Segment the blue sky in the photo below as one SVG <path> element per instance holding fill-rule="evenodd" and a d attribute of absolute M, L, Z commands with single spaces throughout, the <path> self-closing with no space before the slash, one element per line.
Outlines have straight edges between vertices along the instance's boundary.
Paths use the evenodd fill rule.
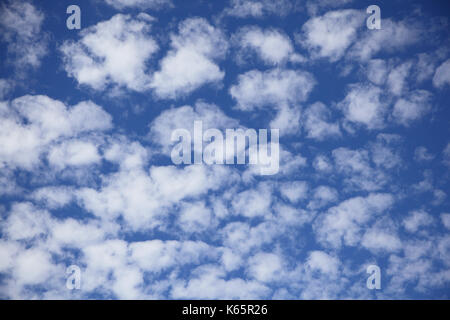
<path fill-rule="evenodd" d="M 444 1 L 386 1 L 318 0 L 269 1 L 265 0 L 198 1 L 156 0 L 100 0 L 92 1 L 4 1 L 0 7 L 0 299 L 448 299 L 450 292 L 449 119 L 450 79 L 449 4 Z M 202 121 L 204 129 L 279 129 L 279 172 L 262 176 L 256 165 L 174 165 L 171 160 L 173 129 L 193 130 L 194 121 Z M 381 8 L 381 30 L 366 28 L 366 8 L 374 3 Z M 81 30 L 68 30 L 66 8 L 74 3 L 81 8 Z M 369 290 L 366 285 L 368 265 L 381 267 L 381 289 Z M 74 264 L 81 270 L 81 289 L 68 290 L 66 268 Z"/>

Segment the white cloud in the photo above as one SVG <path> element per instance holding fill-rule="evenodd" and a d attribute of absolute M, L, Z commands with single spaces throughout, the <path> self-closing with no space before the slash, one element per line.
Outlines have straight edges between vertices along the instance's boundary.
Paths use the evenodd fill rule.
<path fill-rule="evenodd" d="M 136 262 L 137 266 L 143 270 L 155 273 L 161 272 L 177 266 L 181 266 L 189 264 L 196 264 L 210 257 L 215 257 L 217 254 L 213 248 L 203 242 L 197 241 L 176 241 L 148 240 L 150 241 L 134 242 L 129 245 L 131 253 L 131 259 Z"/>
<path fill-rule="evenodd" d="M 403 221 L 403 225 L 406 230 L 412 233 L 414 233 L 418 231 L 421 227 L 425 227 L 431 225 L 434 221 L 431 215 L 430 215 L 426 212 L 422 210 L 417 210 L 409 213 L 409 214 Z"/>
<path fill-rule="evenodd" d="M 307 196 L 308 190 L 308 186 L 306 182 L 304 181 L 291 181 L 289 182 L 285 182 L 281 184 L 280 185 L 279 189 L 282 196 L 287 199 L 292 203 L 295 203 L 306 198 Z"/>
<path fill-rule="evenodd" d="M 105 0 L 105 2 L 109 5 L 114 7 L 115 8 L 120 10 L 128 8 L 150 9 L 155 10 L 173 6 L 172 0 Z"/>
<path fill-rule="evenodd" d="M 230 95 L 237 101 L 236 108 L 243 111 L 252 111 L 256 109 L 274 108 L 277 112 L 269 124 L 271 128 L 279 129 L 281 135 L 292 134 L 298 132 L 300 125 L 300 108 L 299 103 L 307 99 L 316 82 L 311 74 L 307 72 L 281 69 L 276 68 L 263 72 L 256 70 L 252 70 L 238 76 L 238 83 L 232 86 L 229 91 Z"/>
<path fill-rule="evenodd" d="M 407 98 L 402 98 L 397 101 L 394 106 L 392 115 L 397 122 L 406 126 L 407 126 L 412 122 L 419 119 L 431 110 L 431 93 L 427 91 L 423 90 L 415 90 L 417 91 L 410 92 Z"/>
<path fill-rule="evenodd" d="M 370 144 L 370 149 L 372 157 L 372 161 L 375 163 L 378 168 L 392 169 L 398 167 L 402 164 L 402 159 L 399 154 L 398 148 L 403 140 L 401 136 L 394 134 L 389 134 L 381 133 L 377 135 L 375 143 Z"/>
<path fill-rule="evenodd" d="M 420 162 L 425 161 L 429 161 L 433 160 L 435 156 L 432 154 L 428 152 L 427 148 L 423 146 L 420 146 L 416 148 L 414 154 L 414 158 L 415 160 Z"/>
<path fill-rule="evenodd" d="M 314 228 L 317 238 L 320 242 L 332 247 L 339 248 L 344 244 L 348 246 L 355 246 L 360 243 L 363 235 L 363 230 L 372 219 L 388 210 L 392 207 L 394 200 L 390 194 L 386 194 L 380 193 L 376 194 L 372 193 L 365 197 L 357 197 L 351 198 L 342 202 L 338 205 L 328 209 L 326 213 L 318 217 L 314 224 Z"/>
<path fill-rule="evenodd" d="M 446 84 L 450 84 L 450 59 L 448 59 L 437 68 L 434 75 L 433 80 L 433 85 L 438 88 L 443 88 Z"/>
<path fill-rule="evenodd" d="M 315 215 L 315 213 L 304 210 L 299 207 L 297 208 L 290 205 L 282 204 L 278 202 L 274 205 L 273 209 L 275 214 L 270 221 L 276 221 L 276 223 L 281 230 L 291 227 L 300 227 L 312 221 Z"/>
<path fill-rule="evenodd" d="M 152 166 L 148 173 L 138 167 L 124 167 L 119 171 L 104 177 L 102 187 L 98 190 L 91 188 L 82 188 L 77 193 L 77 197 L 81 205 L 88 211 L 106 221 L 113 221 L 118 217 L 122 216 L 127 226 L 133 230 L 149 230 L 160 226 L 163 222 L 169 208 L 174 204 L 188 197 L 197 197 L 205 194 L 212 190 L 217 190 L 234 179 L 236 179 L 235 175 L 231 173 L 227 167 L 221 166 L 192 165 L 181 168 L 173 166 Z"/>
<path fill-rule="evenodd" d="M 308 14 L 314 16 L 318 14 L 323 11 L 330 10 L 328 9 L 333 8 L 340 7 L 353 2 L 354 0 L 310 0 L 306 2 L 306 6 Z"/>
<path fill-rule="evenodd" d="M 301 170 L 306 166 L 307 166 L 307 159 L 300 154 L 298 153 L 294 154 L 288 151 L 281 148 L 280 153 L 280 169 L 279 173 L 286 176 L 291 176 L 291 178 L 293 174 L 297 173 Z"/>
<path fill-rule="evenodd" d="M 56 271 L 54 266 L 51 260 L 51 255 L 47 252 L 41 249 L 31 248 L 32 249 L 25 250 L 19 253 L 16 259 L 15 263 L 15 267 L 13 273 L 15 280 L 21 285 L 33 285 L 42 283 L 52 276 L 52 273 Z"/>
<path fill-rule="evenodd" d="M 314 86 L 315 81 L 312 75 L 306 72 L 290 70 L 274 69 L 264 72 L 253 70 L 239 75 L 237 84 L 232 86 L 229 91 L 231 96 L 237 101 L 236 108 L 245 111 L 249 111 L 270 106 L 294 105 L 306 99 Z"/>
<path fill-rule="evenodd" d="M 382 91 L 380 88 L 370 85 L 355 84 L 350 86 L 350 89 L 344 100 L 337 105 L 343 110 L 346 120 L 366 126 L 369 129 L 378 129 L 384 127 L 384 120 L 387 106 L 385 104 L 382 100 Z"/>
<path fill-rule="evenodd" d="M 47 52 L 47 46 L 48 42 L 47 35 L 41 31 L 42 26 L 44 19 L 44 14 L 34 6 L 28 2 L 10 1 L 2 4 L 0 12 L 0 39 L 8 43 L 7 48 L 9 57 L 17 68 L 31 67 L 35 68 L 39 66 L 43 57 Z"/>
<path fill-rule="evenodd" d="M 367 73 L 367 78 L 373 83 L 377 85 L 381 85 L 385 83 L 386 81 L 389 69 L 386 61 L 381 59 L 373 59 L 369 61 L 368 60 Z"/>
<path fill-rule="evenodd" d="M 450 213 L 442 213 L 440 216 L 443 224 L 446 228 L 450 230 Z"/>
<path fill-rule="evenodd" d="M 48 230 L 50 218 L 49 213 L 42 210 L 38 210 L 30 203 L 17 203 L 12 206 L 9 216 L 3 228 L 8 239 L 17 240 L 31 239 L 37 237 L 44 237 Z"/>
<path fill-rule="evenodd" d="M 41 155 L 58 139 L 71 138 L 83 133 L 106 130 L 112 128 L 112 117 L 97 105 L 89 101 L 81 102 L 70 108 L 58 100 L 54 100 L 46 96 L 31 96 L 27 95 L 16 99 L 10 102 L 0 102 L 0 140 L 3 147 L 0 151 L 0 163 L 14 167 L 29 169 L 40 162 Z"/>
<path fill-rule="evenodd" d="M 310 19 L 302 26 L 302 34 L 297 35 L 297 41 L 308 49 L 313 59 L 322 58 L 326 58 L 333 62 L 335 62 L 343 57 L 347 53 L 347 58 L 355 58 L 361 61 L 367 61 L 377 54 L 382 51 L 390 53 L 404 48 L 418 41 L 421 37 L 418 26 L 408 21 L 401 21 L 397 22 L 384 18 L 382 21 L 382 28 L 373 32 L 365 27 L 365 12 L 361 10 L 346 9 L 342 10 L 330 11 L 321 16 L 317 16 Z"/>
<path fill-rule="evenodd" d="M 30 198 L 37 202 L 44 204 L 46 208 L 53 209 L 60 208 L 70 203 L 73 199 L 73 190 L 68 187 L 43 187 L 35 190 L 30 196 Z"/>
<path fill-rule="evenodd" d="M 383 170 L 376 169 L 371 166 L 370 161 L 369 153 L 366 149 L 352 150 L 345 148 L 339 148 L 332 151 L 332 154 L 335 162 L 337 171 L 344 175 L 344 183 L 352 188 L 356 188 L 356 190 L 363 190 L 372 191 L 381 189 L 381 187 L 387 183 L 388 179 Z M 389 166 L 394 165 L 397 159 L 394 154 L 392 156 L 383 149 L 378 156 L 388 155 L 391 157 L 389 164 Z"/>
<path fill-rule="evenodd" d="M 398 96 L 403 94 L 405 90 L 406 84 L 406 79 L 409 75 L 412 64 L 410 61 L 408 61 L 392 69 L 389 74 L 387 78 L 387 83 L 388 87 L 392 94 Z"/>
<path fill-rule="evenodd" d="M 102 90 L 109 86 L 124 87 L 131 90 L 140 91 L 147 89 L 150 78 L 146 65 L 153 54 L 158 50 L 158 46 L 154 39 L 148 34 L 152 18 L 146 14 L 142 13 L 133 19 L 130 15 L 117 14 L 109 20 L 100 22 L 93 26 L 84 29 L 80 32 L 81 38 L 77 41 L 65 41 L 60 48 L 64 59 L 64 67 L 69 76 L 74 77 L 79 84 L 87 85 L 96 90 Z"/>
<path fill-rule="evenodd" d="M 298 36 L 298 41 L 309 50 L 312 58 L 327 58 L 333 62 L 339 60 L 344 54 L 347 49 L 357 38 L 357 29 L 363 26 L 364 20 L 364 16 L 361 11 L 353 10 L 340 10 L 328 12 L 322 16 L 310 18 L 303 26 L 302 29 L 303 34 Z"/>
<path fill-rule="evenodd" d="M 188 297 L 195 299 L 260 299 L 268 294 L 270 289 L 256 281 L 252 280 L 246 280 L 239 278 L 232 278 L 225 279 L 225 272 L 212 265 L 205 265 L 195 270 L 194 275 L 187 281 L 179 280 L 174 283 L 171 293 L 171 296 L 176 299 L 183 299 Z"/>
<path fill-rule="evenodd" d="M 250 258 L 248 264 L 249 264 L 247 273 L 253 278 L 259 281 L 264 282 L 270 282 L 275 280 L 281 276 L 281 272 L 283 268 L 283 262 L 281 258 L 277 254 L 260 252 Z"/>
<path fill-rule="evenodd" d="M 339 259 L 328 254 L 322 251 L 311 251 L 305 264 L 309 268 L 314 271 L 319 271 L 325 274 L 332 276 L 336 275 L 339 271 L 340 263 Z"/>
<path fill-rule="evenodd" d="M 322 155 L 319 155 L 315 157 L 313 164 L 314 167 L 317 171 L 325 173 L 330 172 L 331 172 L 333 166 L 332 165 L 330 161 L 326 156 Z"/>
<path fill-rule="evenodd" d="M 226 8 L 224 12 L 228 15 L 237 17 L 242 18 L 251 17 L 260 18 L 271 14 L 278 15 L 282 16 L 288 13 L 292 6 L 292 4 L 287 0 L 280 0 L 275 2 L 268 0 L 231 0 L 230 7 Z"/>
<path fill-rule="evenodd" d="M 226 271 L 232 271 L 238 269 L 242 265 L 243 261 L 243 260 L 240 254 L 228 248 L 223 248 L 223 253 L 221 257 L 221 261 Z"/>
<path fill-rule="evenodd" d="M 265 245 L 273 242 L 275 237 L 283 231 L 279 224 L 265 221 L 254 226 L 250 226 L 249 224 L 241 222 L 229 222 L 220 232 L 223 243 L 226 247 L 230 248 L 237 252 L 246 253 L 259 248 Z"/>
<path fill-rule="evenodd" d="M 390 233 L 386 231 L 374 228 L 372 228 L 366 232 L 363 237 L 361 242 L 362 246 L 370 250 L 378 251 L 383 250 L 390 252 L 397 251 L 402 248 L 402 244 L 400 240 L 396 234 Z"/>
<path fill-rule="evenodd" d="M 317 102 L 305 110 L 304 115 L 304 128 L 307 133 L 307 137 L 312 139 L 323 140 L 329 137 L 332 138 L 341 136 L 340 128 L 338 123 L 334 123 L 330 121 L 331 117 L 331 112 L 323 103 Z"/>
<path fill-rule="evenodd" d="M 325 206 L 338 200 L 338 192 L 333 188 L 326 186 L 320 186 L 314 189 L 314 191 L 310 201 L 308 204 L 308 209 L 312 209 L 313 210 L 321 208 Z"/>
<path fill-rule="evenodd" d="M 439 205 L 443 203 L 447 196 L 447 194 L 443 191 L 439 189 L 435 189 L 433 192 L 433 199 L 431 203 L 435 206 Z"/>
<path fill-rule="evenodd" d="M 2 100 L 11 90 L 12 92 L 13 86 L 14 86 L 12 81 L 10 80 L 4 79 L 0 79 L 0 100 Z"/>
<path fill-rule="evenodd" d="M 434 74 L 437 62 L 437 58 L 435 53 L 419 53 L 417 60 L 413 67 L 413 73 L 418 83 L 421 83 L 432 78 Z M 439 55 L 439 51 L 438 53 L 437 55 Z"/>
<path fill-rule="evenodd" d="M 420 30 L 415 24 L 408 20 L 395 22 L 390 19 L 384 18 L 382 21 L 382 28 L 373 32 L 362 25 L 364 31 L 360 38 L 355 43 L 350 50 L 349 56 L 365 61 L 370 59 L 380 52 L 386 52 L 391 53 L 398 50 L 403 50 L 408 46 L 420 40 L 421 36 Z"/>
<path fill-rule="evenodd" d="M 443 156 L 443 163 L 448 166 L 450 166 L 450 143 L 448 143 L 442 152 Z"/>
<path fill-rule="evenodd" d="M 293 55 L 294 49 L 288 36 L 278 30 L 270 29 L 264 30 L 257 27 L 248 27 L 239 31 L 237 36 L 240 48 L 243 52 L 240 54 L 245 56 L 247 51 L 252 51 L 256 53 L 262 61 L 270 65 L 277 65 L 285 62 Z"/>
<path fill-rule="evenodd" d="M 232 204 L 233 210 L 235 214 L 239 214 L 243 216 L 251 218 L 259 216 L 264 216 L 270 214 L 270 207 L 272 200 L 272 190 L 268 184 L 260 183 L 257 188 L 253 189 L 246 190 L 239 193 L 233 198 Z"/>
<path fill-rule="evenodd" d="M 300 109 L 297 107 L 291 107 L 284 105 L 279 107 L 279 109 L 275 116 L 270 122 L 269 126 L 273 129 L 280 129 L 280 135 L 294 134 L 298 132 L 300 128 L 300 117 L 301 119 Z"/>
<path fill-rule="evenodd" d="M 0 272 L 4 272 L 9 271 L 14 265 L 14 261 L 17 254 L 20 249 L 21 251 L 21 249 L 18 243 L 14 242 L 7 241 L 1 240 L 0 243 Z"/>
<path fill-rule="evenodd" d="M 173 99 L 188 94 L 206 84 L 217 83 L 221 81 L 225 74 L 214 61 L 224 57 L 228 47 L 228 43 L 224 35 L 221 30 L 211 25 L 204 18 L 190 18 L 180 23 L 177 35 L 171 34 L 171 49 L 160 63 L 160 70 L 154 73 L 150 86 L 154 91 L 157 97 Z"/>
<path fill-rule="evenodd" d="M 181 206 L 179 219 L 179 223 L 181 227 L 184 232 L 189 233 L 201 232 L 213 227 L 211 210 L 204 205 L 206 204 L 202 201 L 191 203 L 182 203 Z"/>
<path fill-rule="evenodd" d="M 238 121 L 227 116 L 218 106 L 198 101 L 194 107 L 188 106 L 184 106 L 163 111 L 159 116 L 154 119 L 150 125 L 149 137 L 156 143 L 162 146 L 164 152 L 170 152 L 170 146 L 174 143 L 170 141 L 172 132 L 176 129 L 186 129 L 191 133 L 191 137 L 194 137 L 193 131 L 194 127 L 194 121 L 202 121 L 203 129 L 204 131 L 211 128 L 215 128 L 221 130 L 230 129 L 239 127 L 239 123 Z"/>
<path fill-rule="evenodd" d="M 97 164 L 100 162 L 101 158 L 98 152 L 97 148 L 93 143 L 79 140 L 70 140 L 62 143 L 51 148 L 48 155 L 49 164 L 59 169 L 63 169 L 67 166 L 84 166 L 88 165 Z"/>

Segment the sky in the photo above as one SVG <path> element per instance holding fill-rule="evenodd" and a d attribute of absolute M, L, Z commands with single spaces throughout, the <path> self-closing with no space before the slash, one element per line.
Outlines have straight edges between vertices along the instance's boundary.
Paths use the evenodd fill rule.
<path fill-rule="evenodd" d="M 7 1 L 0 3 L 0 299 L 450 299 L 450 108 L 450 80 L 449 3 L 445 1 L 260 0 L 194 1 L 169 0 Z M 204 130 L 250 129 L 279 131 L 279 168 L 275 174 L 261 174 L 260 164 L 174 164 L 171 155 L 178 142 L 171 139 L 175 128 L 193 133 L 194 121 L 201 121 Z M 69 5 L 80 7 L 80 29 L 67 28 Z M 380 29 L 367 27 L 369 5 L 380 6 Z M 379 266 L 380 289 L 368 288 L 368 266 Z"/>

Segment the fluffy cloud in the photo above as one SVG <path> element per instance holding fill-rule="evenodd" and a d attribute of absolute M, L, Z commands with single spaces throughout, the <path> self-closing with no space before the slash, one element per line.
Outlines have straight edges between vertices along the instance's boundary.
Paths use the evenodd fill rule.
<path fill-rule="evenodd" d="M 49 76 L 42 70 L 22 83 L 13 73 L 19 69 L 6 68 L 0 78 L 0 95 L 12 100 L 0 101 L 0 299 L 79 299 L 97 297 L 108 299 L 307 299 L 440 298 L 450 283 L 450 215 L 447 209 L 446 166 L 450 164 L 450 144 L 445 135 L 430 134 L 442 131 L 445 118 L 447 47 L 440 44 L 439 26 L 429 28 L 433 36 L 426 43 L 413 20 L 401 20 L 401 13 L 394 12 L 391 19 L 383 17 L 382 30 L 366 30 L 364 10 L 325 11 L 349 7 L 350 0 L 305 1 L 301 11 L 309 16 L 296 40 L 304 47 L 312 63 L 296 65 L 301 60 L 289 36 L 301 27 L 293 14 L 298 4 L 286 1 L 232 1 L 210 22 L 202 18 L 154 19 L 145 14 L 113 16 L 106 21 L 93 10 L 92 26 L 73 33 L 70 41 L 58 32 L 52 32 L 62 51 L 65 72 Z M 279 174 L 260 177 L 258 166 L 170 165 L 171 133 L 181 127 L 192 133 L 194 120 L 201 120 L 205 129 L 279 128 L 281 133 Z M 24 48 L 32 42 L 25 34 L 43 35 L 42 44 L 47 46 L 40 12 L 26 4 L 9 2 L 0 9 L 7 22 L 0 22 L 1 40 L 6 40 L 2 53 L 10 65 L 28 52 L 12 50 L 9 45 L 21 37 Z M 115 9 L 131 11 L 164 9 L 172 5 L 170 1 L 104 0 Z M 382 291 L 366 290 L 367 264 L 379 264 L 383 274 Z M 81 290 L 66 290 L 66 266 L 75 264 L 81 268 Z M 279 23 L 250 26 L 269 14 L 286 15 Z M 430 119 L 434 128 L 417 143 L 417 128 L 428 128 Z M 57 94 L 59 101 L 42 95 L 23 95 L 28 90 Z M 207 3 L 187 16 L 221 8 Z M 70 90 L 73 78 L 85 91 Z M 33 22 L 34 30 L 21 25 L 25 18 Z M 179 105 L 166 100 L 180 97 L 187 102 Z M 81 94 L 109 108 L 109 112 L 87 98 L 76 98 Z M 425 25 L 427 12 L 419 13 Z M 38 66 L 30 62 L 22 62 L 23 66 Z M 248 54 L 251 65 L 243 65 Z M 432 110 L 434 118 L 425 117 Z"/>
<path fill-rule="evenodd" d="M 361 11 L 353 10 L 339 10 L 329 12 L 322 16 L 312 18 L 305 23 L 302 28 L 302 34 L 297 38 L 300 43 L 309 50 L 313 58 L 327 58 L 331 61 L 337 61 L 342 57 L 349 46 L 354 42 L 357 37 L 357 29 L 363 25 L 364 20 L 364 16 Z"/>
<path fill-rule="evenodd" d="M 162 8 L 174 6 L 173 5 L 171 0 L 104 0 L 107 4 L 112 6 L 117 9 L 133 8 L 146 9 L 150 9 L 157 10 Z"/>
<path fill-rule="evenodd" d="M 149 230 L 161 226 L 168 211 L 176 203 L 186 198 L 191 198 L 206 194 L 211 190 L 217 190 L 236 178 L 227 167 L 219 166 L 194 165 L 181 168 L 173 166 L 152 166 L 147 174 L 141 167 L 126 168 L 105 177 L 101 189 L 85 188 L 78 191 L 77 196 L 81 205 L 87 210 L 107 222 L 122 216 L 130 230 Z M 204 221 L 198 221 L 194 208 L 186 206 L 182 212 L 182 221 L 205 227 Z M 209 216 L 208 211 L 203 211 L 203 215 Z"/>
<path fill-rule="evenodd" d="M 221 130 L 237 128 L 240 126 L 238 121 L 227 116 L 218 106 L 200 101 L 198 101 L 194 107 L 188 106 L 184 106 L 177 108 L 166 110 L 154 119 L 150 125 L 149 139 L 162 146 L 164 152 L 168 153 L 173 142 L 171 142 L 171 134 L 176 129 L 186 129 L 191 133 L 191 137 L 194 137 L 193 131 L 194 127 L 194 121 L 202 121 L 203 130 L 214 128 Z"/>
<path fill-rule="evenodd" d="M 450 213 L 443 213 L 442 212 L 441 217 L 442 222 L 447 229 L 450 229 Z"/>
<path fill-rule="evenodd" d="M 295 203 L 299 201 L 300 200 L 305 199 L 307 195 L 308 187 L 307 183 L 304 181 L 292 181 L 290 182 L 286 182 L 281 184 L 279 188 L 282 196 L 290 201 L 290 202 Z"/>
<path fill-rule="evenodd" d="M 17 68 L 31 67 L 37 68 L 41 63 L 42 58 L 47 52 L 48 36 L 41 31 L 44 18 L 44 14 L 34 6 L 27 2 L 9 1 L 2 4 L 0 8 L 0 39 L 7 43 L 7 48 L 9 57 Z"/>
<path fill-rule="evenodd" d="M 52 147 L 48 155 L 48 159 L 50 164 L 57 167 L 61 169 L 67 166 L 80 166 L 93 164 L 98 163 L 101 159 L 96 146 L 93 143 L 77 140 L 73 141 L 66 141 L 59 145 Z"/>
<path fill-rule="evenodd" d="M 185 203 L 181 204 L 181 207 L 179 221 L 180 225 L 184 232 L 189 233 L 201 232 L 213 227 L 211 210 L 205 206 L 204 202 L 199 201 L 194 203 Z"/>
<path fill-rule="evenodd" d="M 312 139 L 323 140 L 327 138 L 339 137 L 341 134 L 340 128 L 338 123 L 331 122 L 331 111 L 322 103 L 318 102 L 310 106 L 304 113 L 304 128 L 307 133 L 307 137 Z"/>
<path fill-rule="evenodd" d="M 450 166 L 450 143 L 448 143 L 442 152 L 443 158 L 443 163 L 448 166 Z"/>
<path fill-rule="evenodd" d="M 401 95 L 405 90 L 406 83 L 406 79 L 409 74 L 410 70 L 412 66 L 411 62 L 408 61 L 394 68 L 389 74 L 387 78 L 387 81 L 388 87 L 392 94 L 396 95 L 397 96 Z"/>
<path fill-rule="evenodd" d="M 236 108 L 246 111 L 250 111 L 269 106 L 282 106 L 286 104 L 295 104 L 305 100 L 308 96 L 315 84 L 315 81 L 312 75 L 306 72 L 290 70 L 274 69 L 264 72 L 253 70 L 239 76 L 237 84 L 232 86 L 229 91 L 231 95 L 237 102 Z"/>
<path fill-rule="evenodd" d="M 420 227 L 424 226 L 428 226 L 433 223 L 433 219 L 427 212 L 423 211 L 412 211 L 414 212 L 410 212 L 408 216 L 403 220 L 403 225 L 405 229 L 409 232 L 417 232 Z"/>
<path fill-rule="evenodd" d="M 277 112 L 275 116 L 270 123 L 270 127 L 280 129 L 280 134 L 285 134 L 296 133 L 300 127 L 300 114 L 299 103 L 307 99 L 316 82 L 310 73 L 302 71 L 286 70 L 277 68 L 264 72 L 257 70 L 252 70 L 240 75 L 237 83 L 230 88 L 229 93 L 237 102 L 236 108 L 243 111 L 262 110 L 266 108 L 274 108 Z"/>
<path fill-rule="evenodd" d="M 333 188 L 326 186 L 318 186 L 314 191 L 312 198 L 308 204 L 308 208 L 314 210 L 320 208 L 321 208 L 334 202 L 338 199 L 338 192 Z"/>
<path fill-rule="evenodd" d="M 291 57 L 295 60 L 297 56 L 293 55 L 294 48 L 293 47 L 290 39 L 286 35 L 279 31 L 275 30 L 263 30 L 257 27 L 248 27 L 250 28 L 245 28 L 240 31 L 237 36 L 237 40 L 242 52 L 241 53 L 244 59 L 247 52 L 253 52 L 257 54 L 261 60 L 270 65 L 277 65 L 287 61 Z"/>
<path fill-rule="evenodd" d="M 152 18 L 144 12 L 133 18 L 129 15 L 118 14 L 107 20 L 85 29 L 80 32 L 81 38 L 77 41 L 65 41 L 60 48 L 63 55 L 65 71 L 80 84 L 89 86 L 97 90 L 102 90 L 109 86 L 123 87 L 137 91 L 144 91 L 148 86 L 150 79 L 146 65 L 151 57 L 159 48 L 156 42 L 149 34 Z"/>
<path fill-rule="evenodd" d="M 259 216 L 263 216 L 271 213 L 269 211 L 272 199 L 272 191 L 269 185 L 261 183 L 256 189 L 252 189 L 243 191 L 236 195 L 232 202 L 233 210 L 236 214 L 251 218 Z"/>
<path fill-rule="evenodd" d="M 316 270 L 329 275 L 336 275 L 340 266 L 340 262 L 337 258 L 330 255 L 322 251 L 313 251 L 309 253 L 309 255 L 306 264 L 307 267 L 314 271 Z"/>
<path fill-rule="evenodd" d="M 0 79 L 0 99 L 2 99 L 12 90 L 13 86 L 13 82 L 9 80 L 4 79 Z"/>
<path fill-rule="evenodd" d="M 388 71 L 389 71 L 387 62 L 385 60 L 379 59 L 371 59 L 367 64 L 367 78 L 373 83 L 377 85 L 381 85 L 385 83 L 387 78 Z"/>
<path fill-rule="evenodd" d="M 361 245 L 366 248 L 370 250 L 377 251 L 381 250 L 385 251 L 390 252 L 398 251 L 402 246 L 401 242 L 397 235 L 384 230 L 380 230 L 374 228 L 367 231 L 364 235 L 362 239 Z"/>
<path fill-rule="evenodd" d="M 355 84 L 357 85 L 352 85 L 344 100 L 340 102 L 338 106 L 344 113 L 346 120 L 366 126 L 369 129 L 373 129 L 382 128 L 384 125 L 387 105 L 382 98 L 382 91 L 380 88 L 370 85 Z"/>
<path fill-rule="evenodd" d="M 171 35 L 171 49 L 160 63 L 160 70 L 155 72 L 149 87 L 154 89 L 157 96 L 161 98 L 174 98 L 185 95 L 208 83 L 217 83 L 223 79 L 224 73 L 216 63 L 215 61 L 224 57 L 228 47 L 228 43 L 221 30 L 211 25 L 204 18 L 191 18 L 180 23 L 178 33 Z"/>
<path fill-rule="evenodd" d="M 414 158 L 415 160 L 420 162 L 423 161 L 430 161 L 434 159 L 434 155 L 430 154 L 427 149 L 426 147 L 422 146 L 416 148 L 414 154 Z"/>
<path fill-rule="evenodd" d="M 241 18 L 250 17 L 260 18 L 264 16 L 272 14 L 279 15 L 286 15 L 293 5 L 287 0 L 282 0 L 275 2 L 268 0 L 232 0 L 230 6 L 224 10 L 225 14 Z"/>
<path fill-rule="evenodd" d="M 180 299 L 188 297 L 199 299 L 257 299 L 266 296 L 270 290 L 269 288 L 261 284 L 257 281 L 251 280 L 246 280 L 239 278 L 235 278 L 225 279 L 225 272 L 213 266 L 206 265 L 197 269 L 193 277 L 187 281 L 180 280 L 174 284 L 171 294 L 173 298 Z"/>
<path fill-rule="evenodd" d="M 450 71 L 450 59 L 448 59 L 437 68 L 433 78 L 433 85 L 436 87 L 441 88 L 445 86 L 446 84 L 450 84 L 450 75 L 449 77 Z"/>
<path fill-rule="evenodd" d="M 377 54 L 382 51 L 391 53 L 397 50 L 401 50 L 421 39 L 421 34 L 417 25 L 408 20 L 402 21 L 395 21 L 385 18 L 382 23 L 383 27 L 375 32 L 366 28 L 364 23 L 365 13 L 362 11 L 349 9 L 328 12 L 321 16 L 312 17 L 302 26 L 302 33 L 297 35 L 297 41 L 308 49 L 313 59 L 322 58 L 326 58 L 333 62 L 339 60 L 347 53 L 347 58 L 363 61 L 367 61 Z"/>
<path fill-rule="evenodd" d="M 316 156 L 313 162 L 313 165 L 316 170 L 320 172 L 326 173 L 331 171 L 332 169 L 332 165 L 327 157 L 323 155 L 320 155 Z"/>
<path fill-rule="evenodd" d="M 176 266 L 197 263 L 203 260 L 216 257 L 218 251 L 211 247 L 205 243 L 198 241 L 172 241 L 150 240 L 148 241 L 138 242 L 134 242 L 129 245 L 131 252 L 131 258 L 142 270 L 157 273 Z"/>
<path fill-rule="evenodd" d="M 423 90 L 417 90 L 410 93 L 407 97 L 400 99 L 395 103 L 392 114 L 395 120 L 400 123 L 404 125 L 409 125 L 413 121 L 419 119 L 424 115 L 431 110 L 431 93 L 427 91 Z"/>
<path fill-rule="evenodd" d="M 307 10 L 310 15 L 314 16 L 323 11 L 329 10 L 331 8 L 335 8 L 344 6 L 344 5 L 352 3 L 355 0 L 314 0 L 312 1 L 310 0 L 306 2 L 306 6 Z"/>
<path fill-rule="evenodd" d="M 372 191 L 381 189 L 386 184 L 388 180 L 387 176 L 383 171 L 373 167 L 371 163 L 370 155 L 368 151 L 363 149 L 357 150 L 352 150 L 345 148 L 336 148 L 332 153 L 337 171 L 344 175 L 344 184 L 350 188 L 354 188 L 357 190 L 363 190 Z M 382 150 L 375 147 L 375 157 L 378 157 L 377 152 L 380 152 L 379 157 L 388 154 L 385 149 Z M 392 161 L 398 160 L 394 157 Z"/>
<path fill-rule="evenodd" d="M 377 194 L 370 194 L 366 197 L 356 197 L 343 201 L 340 204 L 329 209 L 315 221 L 314 227 L 319 241 L 331 247 L 340 248 L 343 244 L 349 246 L 355 246 L 359 244 L 362 239 L 362 233 L 366 225 L 376 216 L 382 214 L 393 206 L 394 198 L 389 194 L 385 194 L 379 193 Z"/>
<path fill-rule="evenodd" d="M 370 32 L 374 30 L 365 30 L 360 39 L 357 40 L 349 52 L 350 56 L 363 61 L 371 58 L 381 52 L 391 53 L 396 51 L 400 51 L 420 40 L 422 36 L 417 25 L 409 20 L 401 21 L 394 21 L 390 19 L 382 19 L 382 28 L 374 32 Z"/>
<path fill-rule="evenodd" d="M 269 282 L 275 280 L 281 276 L 280 272 L 282 269 L 283 260 L 277 255 L 272 253 L 259 253 L 253 256 L 252 256 L 249 262 L 249 266 L 248 271 L 249 275 L 259 281 L 264 282 Z"/>
<path fill-rule="evenodd" d="M 3 147 L 0 152 L 0 163 L 13 167 L 18 167 L 29 169 L 40 162 L 41 155 L 47 151 L 49 147 L 59 139 L 67 139 L 85 133 L 108 130 L 112 127 L 112 117 L 99 106 L 90 101 L 81 102 L 70 108 L 58 100 L 54 100 L 46 96 L 31 96 L 27 95 L 8 102 L 0 102 L 0 140 Z M 72 150 L 72 156 L 81 157 L 76 148 Z M 75 161 L 59 157 L 60 161 Z M 53 158 L 55 162 L 59 158 Z"/>

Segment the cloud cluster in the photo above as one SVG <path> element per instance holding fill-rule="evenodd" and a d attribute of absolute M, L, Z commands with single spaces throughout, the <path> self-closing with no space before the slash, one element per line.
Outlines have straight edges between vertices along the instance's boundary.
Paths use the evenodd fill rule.
<path fill-rule="evenodd" d="M 129 15 L 118 14 L 107 20 L 85 29 L 81 31 L 81 39 L 77 41 L 65 41 L 60 49 L 64 59 L 64 67 L 68 75 L 76 79 L 79 84 L 86 85 L 98 90 L 104 89 L 108 86 L 118 86 L 137 91 L 145 90 L 150 80 L 150 76 L 147 71 L 147 64 L 152 55 L 159 49 L 155 40 L 148 34 L 153 18 L 146 14 L 142 13 L 133 18 Z"/>
<path fill-rule="evenodd" d="M 6 1 L 0 7 L 0 39 L 7 44 L 8 58 L 17 69 L 24 69 L 29 67 L 36 68 L 40 66 L 42 59 L 47 54 L 48 35 L 42 32 L 42 27 L 45 17 L 44 13 L 28 2 Z"/>

